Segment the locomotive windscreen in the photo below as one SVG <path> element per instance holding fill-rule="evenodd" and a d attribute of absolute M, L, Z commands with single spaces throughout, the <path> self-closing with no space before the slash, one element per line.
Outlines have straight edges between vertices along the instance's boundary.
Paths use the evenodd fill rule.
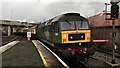
<path fill-rule="evenodd" d="M 66 21 L 68 20 L 61 22 L 60 27 L 61 25 L 61 30 L 70 30 L 83 29 L 89 29 L 89 26 L 88 21 Z"/>

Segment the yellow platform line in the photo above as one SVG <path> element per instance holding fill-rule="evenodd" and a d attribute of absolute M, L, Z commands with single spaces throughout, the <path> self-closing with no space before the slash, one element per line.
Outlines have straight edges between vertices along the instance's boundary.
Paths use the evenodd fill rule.
<path fill-rule="evenodd" d="M 37 45 L 33 39 L 32 41 L 33 43 L 37 49 L 42 60 L 45 67 L 48 68 L 47 62 L 46 62 L 45 58 L 44 58 L 42 53 L 39 49 Z"/>

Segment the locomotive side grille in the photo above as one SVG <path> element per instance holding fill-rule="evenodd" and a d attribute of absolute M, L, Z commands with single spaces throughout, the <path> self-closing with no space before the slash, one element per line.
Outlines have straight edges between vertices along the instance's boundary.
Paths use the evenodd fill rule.
<path fill-rule="evenodd" d="M 82 33 L 78 34 L 69 34 L 68 37 L 69 42 L 70 41 L 81 40 L 85 40 L 85 33 Z"/>

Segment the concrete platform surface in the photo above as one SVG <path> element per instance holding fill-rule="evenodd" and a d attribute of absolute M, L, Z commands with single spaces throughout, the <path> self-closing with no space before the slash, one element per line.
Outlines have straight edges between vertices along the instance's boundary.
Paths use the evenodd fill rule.
<path fill-rule="evenodd" d="M 11 43 L 10 46 L 11 44 L 11 48 L 7 49 L 6 47 L 6 51 L 0 53 L 2 53 L 2 68 L 65 68 L 65 66 L 63 66 L 63 64 L 59 62 L 57 58 L 50 52 L 49 51 L 49 50 L 44 47 L 41 43 L 36 40 L 30 41 L 25 40 L 23 41 L 24 40 L 20 41 L 15 44 L 14 43 L 14 47 Z"/>

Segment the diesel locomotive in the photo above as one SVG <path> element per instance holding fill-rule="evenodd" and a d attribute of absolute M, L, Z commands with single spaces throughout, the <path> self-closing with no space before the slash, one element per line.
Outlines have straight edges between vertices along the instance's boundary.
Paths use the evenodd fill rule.
<path fill-rule="evenodd" d="M 76 53 L 80 55 L 88 55 L 88 51 L 91 46 L 91 41 L 92 43 L 91 36 L 91 32 L 89 23 L 88 19 L 82 16 L 78 13 L 67 13 L 60 15 L 48 20 L 44 22 L 39 25 L 36 31 L 36 35 L 38 39 L 40 39 L 56 49 L 63 51 L 68 50 L 69 50 L 71 54 L 75 55 Z"/>

